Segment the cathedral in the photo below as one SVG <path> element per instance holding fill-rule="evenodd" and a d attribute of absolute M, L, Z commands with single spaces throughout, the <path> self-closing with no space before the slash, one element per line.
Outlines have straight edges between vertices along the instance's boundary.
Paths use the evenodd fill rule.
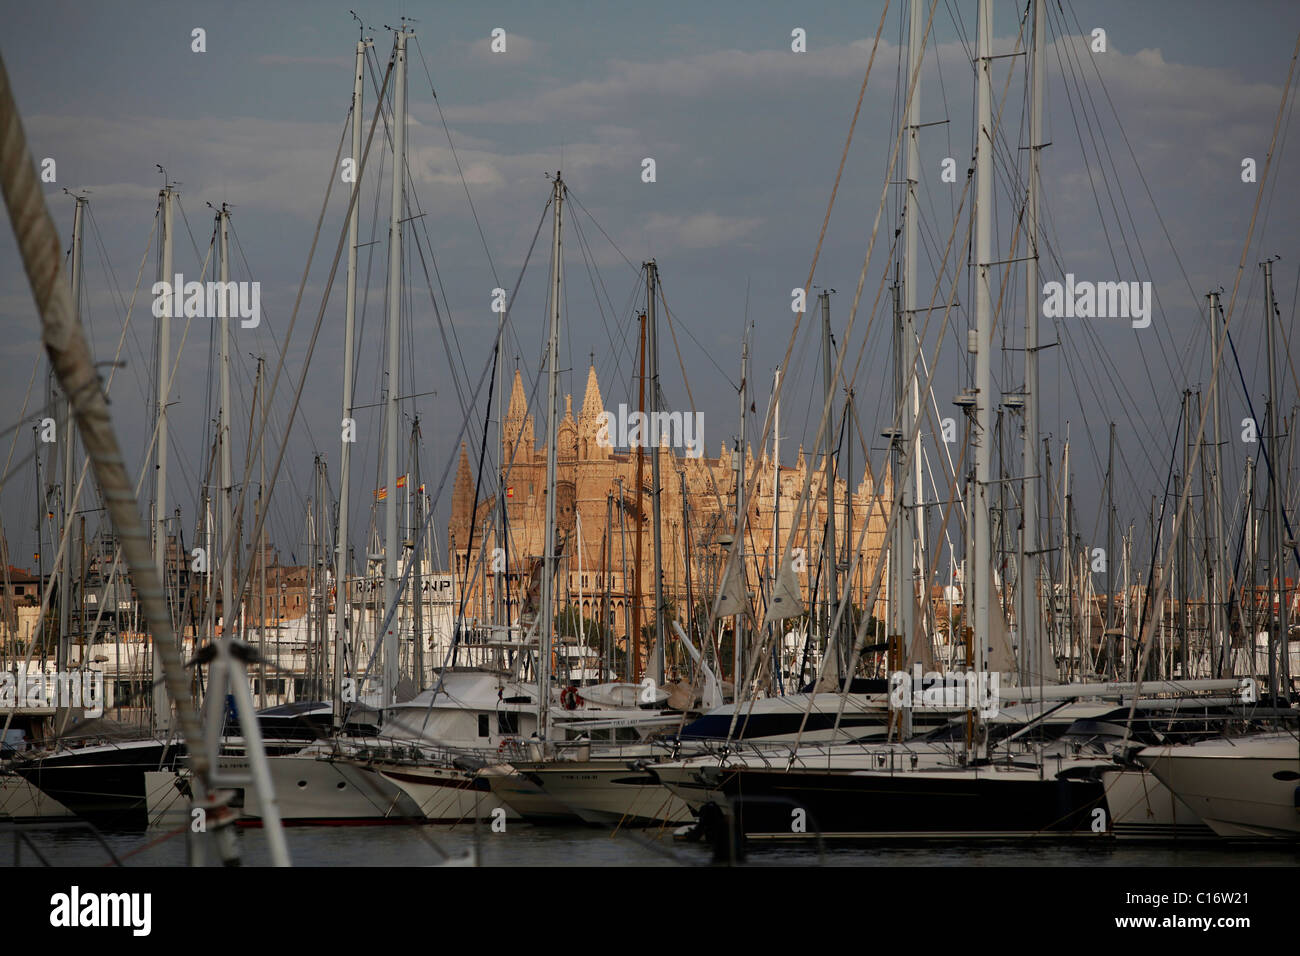
<path fill-rule="evenodd" d="M 585 395 L 575 419 L 571 395 L 566 396 L 559 426 L 556 495 L 557 609 L 580 608 L 583 617 L 604 623 L 620 638 L 649 622 L 654 599 L 651 453 L 660 459 L 663 593 L 668 612 L 685 622 L 688 603 L 709 606 L 719 587 L 726 553 L 735 531 L 737 454 L 721 445 L 716 458 L 671 450 L 664 435 L 657 450 L 646 449 L 639 469 L 637 449 L 611 447 L 618 430 L 610 427 L 594 363 L 588 372 Z M 469 623 L 490 624 L 496 600 L 494 572 L 502 572 L 501 615 L 513 623 L 535 611 L 541 560 L 545 547 L 546 442 L 538 441 L 519 370 L 515 372 L 503 430 L 501 483 L 506 499 L 506 537 L 501 541 L 496 530 L 499 502 L 486 494 L 475 507 L 476 481 L 465 446 L 461 447 L 448 530 L 449 560 Z M 759 620 L 774 571 L 773 546 L 776 525 L 777 561 L 787 542 L 808 468 L 814 467 L 811 485 L 812 516 L 795 531 L 793 562 L 806 604 L 824 600 L 828 565 L 822 546 L 826 525 L 823 464 L 809 465 L 801 447 L 795 465 L 775 467 L 765 447 L 760 457 L 745 455 L 746 481 L 759 473 L 750 502 L 746 549 L 746 584 Z M 875 490 L 866 474 L 850 496 L 846 480 L 837 477 L 834 499 L 841 593 L 848 586 L 854 605 L 861 609 L 870 589 L 887 522 L 888 482 L 884 482 L 884 501 L 876 502 L 852 582 L 848 582 L 849 551 L 861 530 Z M 873 614 L 884 617 L 884 581 Z M 853 536 L 844 534 L 851 515 Z"/>

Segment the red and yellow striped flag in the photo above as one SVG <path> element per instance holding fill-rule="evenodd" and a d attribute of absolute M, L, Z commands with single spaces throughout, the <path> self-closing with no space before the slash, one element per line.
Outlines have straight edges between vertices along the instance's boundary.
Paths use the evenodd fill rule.
<path fill-rule="evenodd" d="M 377 489 L 374 493 L 375 500 L 386 500 L 387 496 L 387 486 L 385 485 Z M 396 484 L 398 488 L 402 488 L 406 486 L 407 480 L 407 476 L 403 475 L 398 477 Z M 423 485 L 420 490 L 423 491 Z"/>

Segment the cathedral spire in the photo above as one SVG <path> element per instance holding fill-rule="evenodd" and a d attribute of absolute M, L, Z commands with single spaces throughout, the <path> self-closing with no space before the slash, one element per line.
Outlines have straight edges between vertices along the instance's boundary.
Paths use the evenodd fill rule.
<path fill-rule="evenodd" d="M 510 400 L 506 416 L 503 440 L 504 446 L 504 457 L 507 462 L 531 460 L 535 438 L 532 416 L 528 414 L 527 403 L 520 371 L 516 368 L 513 381 Z M 516 455 L 516 448 L 520 453 Z"/>
<path fill-rule="evenodd" d="M 580 415 L 580 421 L 585 422 L 592 421 L 604 411 L 603 402 L 595 368 L 593 363 L 589 368 L 585 392 Z"/>
<path fill-rule="evenodd" d="M 473 481 L 468 458 L 466 444 L 462 441 L 452 497 L 452 521 L 459 524 L 463 527 L 468 527 L 472 519 L 470 512 L 473 506 Z"/>
<path fill-rule="evenodd" d="M 527 400 L 525 395 L 520 369 L 515 369 L 509 405 L 507 412 L 507 420 L 522 420 L 527 413 Z"/>
<path fill-rule="evenodd" d="M 609 458 L 611 453 L 611 439 L 608 433 L 608 425 L 594 362 L 589 367 L 585 392 L 578 422 L 578 451 L 584 460 Z"/>

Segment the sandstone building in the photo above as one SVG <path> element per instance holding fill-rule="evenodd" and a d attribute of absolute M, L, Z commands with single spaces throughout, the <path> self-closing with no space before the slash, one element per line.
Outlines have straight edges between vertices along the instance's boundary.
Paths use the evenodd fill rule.
<path fill-rule="evenodd" d="M 630 633 L 638 602 L 643 625 L 649 622 L 653 596 L 653 559 L 650 449 L 644 451 L 643 494 L 637 511 L 637 449 L 612 447 L 600 439 L 605 408 L 595 367 L 589 367 L 584 398 L 575 418 L 571 396 L 565 396 L 564 413 L 558 429 L 557 552 L 562 556 L 556 607 L 580 607 L 584 618 L 606 621 L 620 638 Z M 688 588 L 695 605 L 710 603 L 718 588 L 726 546 L 734 532 L 736 480 L 734 453 L 722 445 L 716 457 L 694 457 L 668 447 L 666 435 L 660 446 L 663 586 L 665 601 L 681 621 L 686 619 Z M 516 369 L 505 420 L 502 456 L 508 532 L 505 555 L 496 553 L 497 567 L 506 559 L 502 605 L 512 623 L 532 612 L 544 543 L 546 472 L 545 423 L 540 436 L 527 404 L 522 377 Z M 826 524 L 823 466 L 808 462 L 801 447 L 795 466 L 781 465 L 778 479 L 766 448 L 758 458 L 746 453 L 747 480 L 759 471 L 750 504 L 746 579 L 761 618 L 764 603 L 756 594 L 768 586 L 773 570 L 774 483 L 779 484 L 780 548 L 786 544 L 808 467 L 814 469 L 811 484 L 812 518 L 801 523 L 794 546 L 803 548 L 807 564 L 798 576 L 806 601 L 824 596 L 825 567 L 821 546 Z M 474 509 L 476 482 L 465 446 L 461 447 L 448 530 L 449 559 L 468 620 L 486 624 L 492 619 L 497 499 L 485 493 L 494 483 L 484 479 L 484 494 Z M 856 542 L 875 490 L 866 474 L 846 503 L 847 481 L 837 478 L 835 493 L 841 591 L 848 585 L 846 530 L 850 510 Z M 870 587 L 884 535 L 889 495 L 886 481 L 883 502 L 876 503 L 851 586 L 852 602 L 860 609 Z M 642 519 L 640 591 L 636 585 L 638 516 Z M 714 417 L 706 422 L 716 435 L 730 433 L 726 423 Z M 884 618 L 884 585 L 873 614 Z"/>

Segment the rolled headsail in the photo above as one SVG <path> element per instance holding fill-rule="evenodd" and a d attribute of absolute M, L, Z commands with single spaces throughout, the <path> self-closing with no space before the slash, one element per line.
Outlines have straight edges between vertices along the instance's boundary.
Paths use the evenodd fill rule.
<path fill-rule="evenodd" d="M 197 715 L 190 697 L 190 681 L 182 664 L 163 590 L 154 562 L 148 535 L 138 513 L 138 505 L 112 425 L 107 402 L 61 266 L 61 242 L 45 202 L 4 64 L 0 57 L 0 186 L 40 317 L 43 343 L 58 381 L 71 404 L 79 432 L 112 521 L 161 664 L 167 692 L 176 711 L 180 730 L 189 754 L 189 767 L 206 792 L 210 792 L 210 772 Z"/>

